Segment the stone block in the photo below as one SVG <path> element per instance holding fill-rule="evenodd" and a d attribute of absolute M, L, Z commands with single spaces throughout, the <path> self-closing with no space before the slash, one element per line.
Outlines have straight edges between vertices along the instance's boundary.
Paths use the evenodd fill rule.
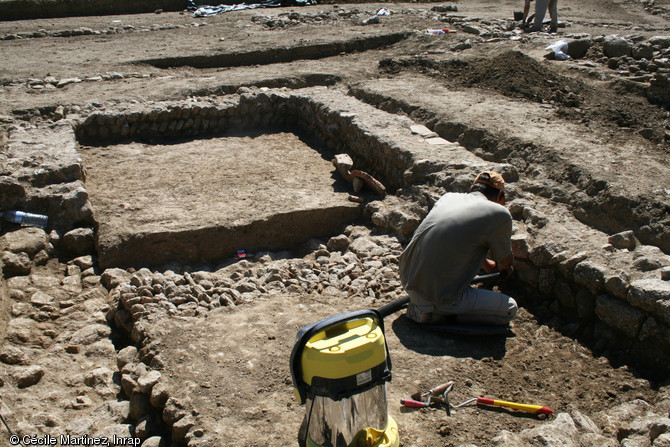
<path fill-rule="evenodd" d="M 7 251 L 5 251 L 2 256 L 2 266 L 5 279 L 6 278 L 17 276 L 27 275 L 31 272 L 32 266 L 29 256 L 24 252 L 17 254 Z"/>
<path fill-rule="evenodd" d="M 94 250 L 95 238 L 93 229 L 87 228 L 78 228 L 73 230 L 72 230 L 65 234 L 62 239 L 63 248 L 69 252 L 79 255 L 84 255 L 92 253 Z"/>
<path fill-rule="evenodd" d="M 132 395 L 130 399 L 129 410 L 129 414 L 130 418 L 137 421 L 152 411 L 152 407 L 149 396 L 140 392 L 137 392 Z"/>
<path fill-rule="evenodd" d="M 670 265 L 670 257 L 664 253 L 660 248 L 654 246 L 644 245 L 637 248 L 634 253 L 634 260 L 632 264 L 635 269 L 644 272 L 658 269 L 666 265 Z"/>
<path fill-rule="evenodd" d="M 564 276 L 569 279 L 573 278 L 574 269 L 577 264 L 583 261 L 588 258 L 588 254 L 585 252 L 580 252 L 571 256 L 559 262 L 559 269 Z"/>
<path fill-rule="evenodd" d="M 625 334 L 628 338 L 637 338 L 646 316 L 644 312 L 630 305 L 624 301 L 607 295 L 599 295 L 596 299 L 596 304 L 595 311 L 598 318 L 609 326 L 619 330 Z"/>
<path fill-rule="evenodd" d="M 4 239 L 7 245 L 8 250 L 14 253 L 26 252 L 31 257 L 40 251 L 47 248 L 48 240 L 47 234 L 41 228 L 23 228 L 16 231 L 11 232 L 4 235 Z"/>
<path fill-rule="evenodd" d="M 529 258 L 536 266 L 541 267 L 548 266 L 555 262 L 558 254 L 563 252 L 564 248 L 558 244 L 551 242 L 536 247 L 529 253 Z"/>
<path fill-rule="evenodd" d="M 163 421 L 171 426 L 176 422 L 185 416 L 186 416 L 187 412 L 183 404 L 173 397 L 169 397 L 166 402 L 162 413 Z"/>
<path fill-rule="evenodd" d="M 588 288 L 592 292 L 596 294 L 603 290 L 604 290 L 606 272 L 605 268 L 590 261 L 582 261 L 576 265 L 573 273 L 575 282 Z"/>
<path fill-rule="evenodd" d="M 511 245 L 513 254 L 516 259 L 529 259 L 530 249 L 530 236 L 524 233 L 512 235 L 511 240 Z"/>
<path fill-rule="evenodd" d="M 637 240 L 633 231 L 630 230 L 622 232 L 609 236 L 608 241 L 612 246 L 618 249 L 624 249 L 633 250 L 637 244 Z"/>
<path fill-rule="evenodd" d="M 648 39 L 648 43 L 652 45 L 652 46 L 656 46 L 660 48 L 666 48 L 670 47 L 670 35 L 665 35 L 667 36 L 653 36 Z"/>
<path fill-rule="evenodd" d="M 612 275 L 607 277 L 605 281 L 605 287 L 608 292 L 617 297 L 626 299 L 628 291 L 630 284 L 629 277 L 624 271 L 618 271 Z"/>
<path fill-rule="evenodd" d="M 137 381 L 141 392 L 146 394 L 151 392 L 151 390 L 156 383 L 158 383 L 161 378 L 161 373 L 157 371 L 152 371 L 147 371 L 147 373 L 140 376 Z"/>
<path fill-rule="evenodd" d="M 638 60 L 643 59 L 651 60 L 653 57 L 653 48 L 650 44 L 646 43 L 638 43 L 633 46 L 632 51 L 632 57 Z"/>
<path fill-rule="evenodd" d="M 632 52 L 632 45 L 629 41 L 622 37 L 615 35 L 611 35 L 605 37 L 603 41 L 603 51 L 606 56 L 610 58 L 625 56 L 630 56 Z"/>
<path fill-rule="evenodd" d="M 588 51 L 592 44 L 592 40 L 589 38 L 583 38 L 581 39 L 576 39 L 568 42 L 568 49 L 567 51 L 569 56 L 574 59 L 580 59 L 584 57 Z"/>
<path fill-rule="evenodd" d="M 32 386 L 38 383 L 45 374 L 45 370 L 40 366 L 36 365 L 26 367 L 22 368 L 16 371 L 12 374 L 19 388 L 24 388 Z"/>
<path fill-rule="evenodd" d="M 632 282 L 627 297 L 628 302 L 632 305 L 648 312 L 658 319 L 666 324 L 670 324 L 670 282 L 659 280 L 661 279 L 644 279 Z"/>

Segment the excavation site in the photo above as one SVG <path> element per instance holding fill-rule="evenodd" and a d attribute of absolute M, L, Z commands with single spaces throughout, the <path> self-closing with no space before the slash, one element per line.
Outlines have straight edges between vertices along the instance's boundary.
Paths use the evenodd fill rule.
<path fill-rule="evenodd" d="M 304 1 L 217 5 L 173 0 L 132 2 L 0 0 L 0 445 L 139 445 L 146 447 L 264 446 L 545 446 L 670 447 L 670 1 L 561 0 L 557 28 L 531 32 L 519 15 L 524 2 L 343 3 Z M 400 257 L 435 204 L 445 193 L 466 193 L 483 170 L 502 174 L 506 208 L 512 218 L 513 275 L 477 275 L 471 285 L 513 296 L 519 308 L 509 327 L 418 323 L 406 315 L 409 297 L 400 279 Z M 443 256 L 458 259 L 467 255 L 445 247 Z"/>

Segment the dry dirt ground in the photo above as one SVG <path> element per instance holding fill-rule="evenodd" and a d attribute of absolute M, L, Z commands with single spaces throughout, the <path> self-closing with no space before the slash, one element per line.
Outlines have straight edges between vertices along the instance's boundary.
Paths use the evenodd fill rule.
<path fill-rule="evenodd" d="M 69 30 L 85 27 L 101 31 L 114 27 L 118 31 L 110 34 L 16 39 L 0 41 L 0 115 L 29 118 L 59 105 L 84 105 L 92 103 L 157 101 L 234 91 L 240 85 L 304 87 L 317 79 L 328 79 L 333 88 L 391 96 L 400 104 L 421 105 L 468 120 L 502 138 L 532 139 L 555 148 L 562 158 L 588 171 L 611 172 L 612 181 L 636 194 L 652 193 L 667 197 L 670 186 L 667 111 L 646 101 L 628 82 L 613 86 L 599 75 L 611 76 L 611 70 L 603 66 L 584 67 L 576 62 L 547 61 L 545 46 L 568 34 L 670 35 L 668 1 L 658 1 L 655 15 L 644 9 L 644 3 L 606 0 L 560 0 L 559 18 L 567 24 L 556 37 L 545 35 L 482 42 L 460 52 L 449 48 L 471 36 L 458 33 L 430 37 L 420 31 L 445 26 L 428 11 L 436 4 L 327 4 L 298 8 L 245 10 L 206 18 L 192 18 L 189 12 L 0 22 L 0 36 L 10 33 Z M 542 419 L 521 414 L 473 407 L 457 411 L 450 418 L 440 411 L 408 411 L 399 407 L 399 399 L 447 380 L 455 380 L 454 401 L 481 395 L 548 406 L 559 412 L 574 409 L 591 415 L 639 397 L 653 403 L 662 380 L 610 362 L 591 349 L 545 325 L 530 311 L 523 308 L 513 327 L 514 336 L 489 338 L 444 336 L 419 332 L 399 313 L 386 320 L 394 378 L 388 386 L 390 413 L 400 425 L 401 445 L 424 446 L 477 444 L 483 446 L 503 430 L 518 431 L 544 423 Z M 339 312 L 384 304 L 388 298 L 354 297 L 348 300 L 316 294 L 307 296 L 287 294 L 259 302 L 213 311 L 205 319 L 185 319 L 178 324 L 158 321 L 151 331 L 167 360 L 164 375 L 182 387 L 206 426 L 220 429 L 211 435 L 219 445 L 293 445 L 304 410 L 293 400 L 288 361 L 295 334 L 302 325 Z M 273 62 L 272 51 L 400 32 L 412 33 L 399 43 L 362 51 L 346 51 L 324 58 Z M 458 4 L 458 14 L 487 20 L 510 19 L 523 2 L 474 0 Z M 198 68 L 187 66 L 159 68 L 142 61 L 222 53 L 236 55 L 249 64 Z M 32 88 L 26 84 L 47 77 L 83 80 L 60 88 Z M 127 176 L 117 174 L 117 188 L 137 191 L 142 172 Z M 382 7 L 394 12 L 376 24 L 360 25 Z M 420 107 L 408 110 L 390 101 L 385 109 L 422 118 Z M 91 179 L 104 169 L 104 156 L 91 163 Z M 150 150 L 138 144 L 122 150 L 150 157 Z M 199 169 L 179 163 L 174 169 L 182 176 Z M 270 20 L 295 16 L 281 26 Z M 117 158 L 114 169 L 126 170 Z M 203 339 L 195 335 L 205 332 L 214 336 Z M 112 72 L 124 75 L 96 79 Z M 174 344 L 175 339 L 191 341 Z"/>

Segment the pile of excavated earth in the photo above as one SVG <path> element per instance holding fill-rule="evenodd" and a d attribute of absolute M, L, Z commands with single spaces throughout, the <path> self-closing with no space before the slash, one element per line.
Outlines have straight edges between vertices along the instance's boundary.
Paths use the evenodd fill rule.
<path fill-rule="evenodd" d="M 0 22 L 0 209 L 47 215 L 47 227 L 22 226 L 0 218 L 0 445 L 80 445 L 205 446 L 296 445 L 305 410 L 294 398 L 289 359 L 300 327 L 339 313 L 382 306 L 406 296 L 398 277 L 398 258 L 422 219 L 444 192 L 466 192 L 480 170 L 497 170 L 507 181 L 507 206 L 513 218 L 514 277 L 489 285 L 514 297 L 522 306 L 509 334 L 483 337 L 431 332 L 414 324 L 400 311 L 384 319 L 393 377 L 386 385 L 388 412 L 398 424 L 401 446 L 670 446 L 670 5 L 666 2 L 559 2 L 559 33 L 524 33 L 512 18 L 522 3 L 473 1 L 465 3 L 361 3 L 242 9 L 202 18 L 183 11 L 23 20 Z M 550 417 L 473 405 L 452 410 L 402 408 L 399 400 L 453 379 L 453 403 L 480 396 L 553 408 Z"/>

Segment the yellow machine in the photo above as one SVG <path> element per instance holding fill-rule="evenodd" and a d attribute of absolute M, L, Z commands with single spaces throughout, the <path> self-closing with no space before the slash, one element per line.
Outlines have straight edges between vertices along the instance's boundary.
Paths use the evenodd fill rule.
<path fill-rule="evenodd" d="M 391 380 L 391 363 L 384 334 L 383 318 L 376 310 L 360 310 L 330 317 L 302 328 L 298 333 L 297 340 L 291 355 L 291 371 L 297 400 L 306 406 L 306 413 L 303 425 L 304 433 L 299 437 L 302 445 L 310 447 L 397 447 L 399 442 L 397 425 L 387 412 L 386 382 Z"/>

